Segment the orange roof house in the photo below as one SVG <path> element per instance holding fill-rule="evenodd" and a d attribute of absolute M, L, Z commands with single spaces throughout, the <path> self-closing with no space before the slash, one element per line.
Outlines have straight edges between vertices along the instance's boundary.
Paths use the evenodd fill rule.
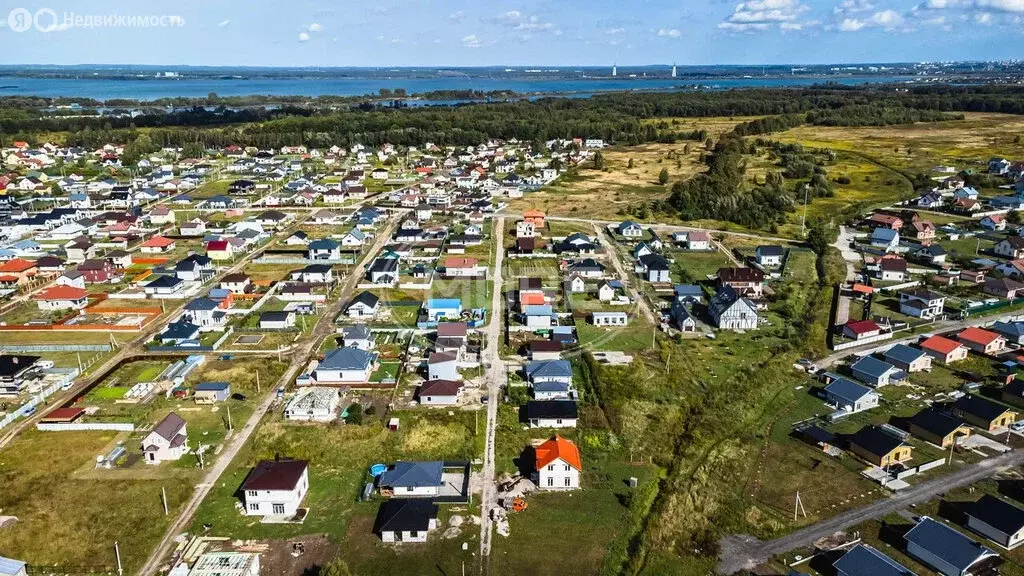
<path fill-rule="evenodd" d="M 574 443 L 557 435 L 544 442 L 535 448 L 535 473 L 532 477 L 539 489 L 546 490 L 562 490 L 579 488 L 582 465 L 579 450 Z"/>
<path fill-rule="evenodd" d="M 0 276 L 4 277 L 4 282 L 10 284 L 21 284 L 26 282 L 38 273 L 37 263 L 20 258 L 15 258 L 0 264 Z"/>
<path fill-rule="evenodd" d="M 539 470 L 560 459 L 576 469 L 581 471 L 582 467 L 580 455 L 578 448 L 573 442 L 562 437 L 558 434 L 535 448 L 536 457 L 535 464 L 536 469 Z"/>
<path fill-rule="evenodd" d="M 969 327 L 957 334 L 957 338 L 968 348 L 980 354 L 993 354 L 1004 349 L 1007 341 L 1004 337 L 994 332 L 975 327 Z"/>
<path fill-rule="evenodd" d="M 84 289 L 63 285 L 58 285 L 42 290 L 33 297 L 37 301 L 38 307 L 42 310 L 80 309 L 85 307 L 88 302 L 88 291 Z"/>
<path fill-rule="evenodd" d="M 965 359 L 968 354 L 968 348 L 963 344 L 954 340 L 940 336 L 932 336 L 920 343 L 921 349 L 928 354 L 941 361 L 948 364 L 956 361 Z"/>
<path fill-rule="evenodd" d="M 175 240 L 163 236 L 157 235 L 145 241 L 141 246 L 143 248 L 147 248 L 156 251 L 161 251 L 172 248 L 175 244 Z"/>
<path fill-rule="evenodd" d="M 528 210 L 524 212 L 523 217 L 525 222 L 532 223 L 539 228 L 545 226 L 545 218 L 546 216 L 544 212 L 537 210 Z"/>

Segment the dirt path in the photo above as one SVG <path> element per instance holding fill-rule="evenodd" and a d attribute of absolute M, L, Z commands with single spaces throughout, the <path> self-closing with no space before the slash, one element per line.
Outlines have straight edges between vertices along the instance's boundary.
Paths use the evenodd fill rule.
<path fill-rule="evenodd" d="M 614 241 L 608 237 L 606 228 L 595 222 L 593 225 L 596 233 L 608 250 L 609 257 L 618 277 L 629 290 L 631 296 L 637 304 L 639 309 L 647 319 L 650 324 L 656 327 L 660 323 L 660 319 L 656 321 L 655 316 L 644 295 L 640 293 L 636 286 L 637 280 L 634 274 L 627 274 Z"/>
<path fill-rule="evenodd" d="M 285 386 L 296 378 L 311 356 L 318 351 L 321 341 L 335 331 L 334 319 L 341 311 L 362 278 L 367 260 L 379 251 L 389 240 L 399 218 L 394 217 L 386 229 L 379 234 L 371 248 L 365 252 L 359 265 L 354 268 L 345 283 L 341 293 L 320 318 L 310 335 L 305 339 L 300 348 L 291 355 L 292 361 L 289 367 L 281 377 L 267 392 L 256 409 L 243 427 L 232 435 L 215 462 L 165 533 L 164 537 L 151 554 L 139 572 L 139 576 L 154 576 L 159 570 L 161 564 L 170 552 L 176 535 L 184 531 L 202 502 L 258 426 L 263 417 L 273 404 L 276 397 L 276 389 Z"/>
<path fill-rule="evenodd" d="M 491 519 L 489 513 L 490 509 L 497 504 L 495 497 L 497 490 L 495 483 L 495 437 L 498 407 L 502 385 L 506 379 L 505 368 L 500 356 L 499 344 L 501 339 L 503 317 L 502 310 L 503 282 L 502 270 L 504 254 L 503 240 L 504 232 L 504 217 L 496 216 L 492 225 L 495 235 L 495 251 L 492 298 L 489 322 L 486 329 L 487 345 L 484 351 L 484 360 L 487 371 L 488 395 L 484 461 L 481 477 L 483 486 L 481 499 L 480 572 L 490 574 L 490 555 L 493 532 Z"/>

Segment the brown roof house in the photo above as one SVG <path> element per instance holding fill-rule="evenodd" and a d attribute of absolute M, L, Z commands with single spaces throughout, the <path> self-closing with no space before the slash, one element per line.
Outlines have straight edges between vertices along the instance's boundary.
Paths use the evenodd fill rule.
<path fill-rule="evenodd" d="M 167 460 L 179 460 L 188 450 L 186 421 L 172 411 L 162 420 L 156 426 L 142 441 L 142 446 L 145 462 L 149 464 L 158 464 Z"/>

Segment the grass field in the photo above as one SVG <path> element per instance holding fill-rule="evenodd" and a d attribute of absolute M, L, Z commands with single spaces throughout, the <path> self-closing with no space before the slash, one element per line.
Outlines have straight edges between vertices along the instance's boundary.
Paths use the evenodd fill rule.
<path fill-rule="evenodd" d="M 392 463 L 396 460 L 471 460 L 481 456 L 483 448 L 483 427 L 478 429 L 472 412 L 394 412 L 388 415 L 400 417 L 401 427 L 398 432 L 387 432 L 380 417 L 365 416 L 363 425 L 291 425 L 275 416 L 264 422 L 225 473 L 222 483 L 208 496 L 197 513 L 192 528 L 193 533 L 202 531 L 202 524 L 212 524 L 211 534 L 228 535 L 234 538 L 274 539 L 293 538 L 306 534 L 326 534 L 332 542 L 343 543 L 341 556 L 358 574 L 425 573 L 439 563 L 452 568 L 464 561 L 470 566 L 475 566 L 474 548 L 480 531 L 471 524 L 456 538 L 444 540 L 435 532 L 433 544 L 398 548 L 382 545 L 371 530 L 379 501 L 359 502 L 358 498 L 368 477 L 367 468 L 374 463 Z M 276 455 L 310 460 L 310 488 L 305 503 L 311 511 L 302 525 L 265 525 L 252 518 L 243 516 L 235 510 L 236 491 L 257 460 L 272 458 Z M 456 507 L 462 515 L 478 514 L 475 506 Z M 443 511 L 440 521 L 445 522 L 453 509 Z M 468 552 L 461 551 L 462 543 L 467 543 Z"/>

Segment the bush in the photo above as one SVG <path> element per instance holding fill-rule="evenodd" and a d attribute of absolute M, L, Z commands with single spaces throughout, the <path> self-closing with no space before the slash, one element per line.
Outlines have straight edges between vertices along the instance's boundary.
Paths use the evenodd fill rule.
<path fill-rule="evenodd" d="M 851 180 L 848 176 L 842 175 L 844 176 L 839 176 L 836 181 L 838 184 L 843 185 L 847 185 L 851 184 Z"/>
<path fill-rule="evenodd" d="M 345 419 L 346 424 L 358 425 L 362 424 L 363 409 L 359 403 L 350 405 L 348 409 L 348 414 Z"/>

